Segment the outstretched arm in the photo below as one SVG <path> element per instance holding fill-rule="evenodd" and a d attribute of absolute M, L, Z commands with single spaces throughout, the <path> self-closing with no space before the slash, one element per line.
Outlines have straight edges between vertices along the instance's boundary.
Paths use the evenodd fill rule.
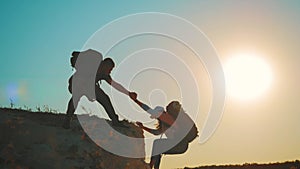
<path fill-rule="evenodd" d="M 114 81 L 111 79 L 111 81 L 109 83 L 110 85 L 120 92 L 125 94 L 131 98 L 133 100 L 135 100 L 137 98 L 137 94 L 134 92 L 130 92 L 124 87 L 120 84 L 118 82 Z"/>
<path fill-rule="evenodd" d="M 162 113 L 162 114 L 159 115 L 161 116 L 157 117 L 157 118 L 166 123 L 170 125 L 172 125 L 173 124 L 175 120 L 174 121 L 173 117 L 166 113 Z M 137 99 L 135 100 L 134 100 L 143 110 L 149 113 L 149 111 L 147 111 L 151 109 L 149 106 L 144 103 L 143 103 Z"/>
<path fill-rule="evenodd" d="M 144 125 L 140 122 L 136 122 L 137 125 L 144 130 L 154 135 L 157 135 L 162 134 L 162 130 L 157 129 L 153 129 L 143 126 Z"/>
<path fill-rule="evenodd" d="M 125 94 L 129 96 L 130 93 L 127 89 L 117 82 L 113 80 L 111 80 L 110 85 L 120 92 Z"/>
<path fill-rule="evenodd" d="M 151 109 L 149 106 L 144 103 L 143 103 L 137 99 L 133 100 L 145 111 L 149 111 L 147 110 Z"/>

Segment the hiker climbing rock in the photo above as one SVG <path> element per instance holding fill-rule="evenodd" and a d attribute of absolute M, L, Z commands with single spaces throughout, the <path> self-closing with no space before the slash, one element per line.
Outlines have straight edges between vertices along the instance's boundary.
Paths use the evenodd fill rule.
<path fill-rule="evenodd" d="M 150 165 L 149 163 L 150 168 L 154 167 L 154 169 L 159 169 L 161 158 L 161 154 L 181 154 L 187 151 L 189 143 L 193 141 L 198 135 L 198 131 L 196 126 L 192 119 L 186 114 L 181 105 L 178 101 L 173 101 L 168 104 L 165 111 L 163 107 L 157 105 L 153 110 L 147 105 L 136 99 L 133 100 L 144 110 L 151 115 L 150 118 L 154 118 L 158 120 L 158 125 L 156 129 L 152 129 L 145 126 L 140 122 L 136 123 L 138 126 L 150 133 L 156 135 L 160 135 L 165 134 L 166 138 L 161 138 L 154 141 L 152 151 Z"/>

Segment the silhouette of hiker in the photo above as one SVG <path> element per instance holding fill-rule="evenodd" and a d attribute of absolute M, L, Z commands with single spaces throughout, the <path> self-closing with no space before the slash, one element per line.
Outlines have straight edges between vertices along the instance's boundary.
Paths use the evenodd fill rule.
<path fill-rule="evenodd" d="M 124 127 L 118 118 L 118 115 L 116 114 L 109 97 L 100 87 L 99 81 L 105 80 L 106 82 L 120 92 L 128 95 L 131 99 L 135 99 L 137 95 L 133 92 L 130 92 L 126 89 L 120 84 L 113 80 L 110 74 L 115 65 L 115 64 L 111 58 L 106 58 L 102 61 L 102 54 L 92 49 L 87 50 L 82 52 L 78 52 L 74 51 L 72 54 L 71 63 L 74 68 L 75 66 L 76 72 L 69 78 L 69 92 L 73 95 L 68 104 L 67 115 L 63 127 L 67 129 L 70 128 L 70 122 L 71 118 L 75 111 L 78 103 L 81 97 L 85 96 L 91 101 L 97 100 L 104 108 L 110 119 L 111 119 L 114 126 L 120 126 Z M 76 66 L 74 65 L 76 61 Z"/>
<path fill-rule="evenodd" d="M 147 105 L 141 102 L 137 99 L 133 99 L 140 107 L 151 115 L 150 118 L 154 118 L 158 120 L 158 125 L 156 129 L 152 129 L 144 126 L 141 122 L 135 122 L 139 127 L 148 132 L 155 135 L 165 134 L 167 138 L 163 138 L 157 139 L 153 142 L 152 155 L 151 154 L 150 168 L 159 169 L 161 158 L 161 154 L 181 154 L 187 151 L 189 142 L 195 139 L 193 138 L 189 139 L 187 134 L 191 128 L 194 124 L 193 120 L 186 114 L 182 108 L 180 103 L 178 101 L 174 101 L 170 102 L 166 108 L 166 112 L 162 106 L 158 106 L 152 109 Z M 196 128 L 196 135 L 198 132 Z M 198 136 L 193 136 L 196 138 Z"/>

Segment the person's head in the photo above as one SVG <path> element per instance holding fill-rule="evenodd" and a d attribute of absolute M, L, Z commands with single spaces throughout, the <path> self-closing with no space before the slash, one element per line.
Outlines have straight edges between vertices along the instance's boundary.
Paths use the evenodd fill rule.
<path fill-rule="evenodd" d="M 72 55 L 71 60 L 70 58 L 71 65 L 74 69 L 75 67 L 76 61 L 80 53 L 79 51 L 73 51 L 71 55 Z"/>
<path fill-rule="evenodd" d="M 180 113 L 181 108 L 181 104 L 177 101 L 173 101 L 169 103 L 166 108 L 167 112 L 176 119 L 178 115 L 179 111 Z"/>
<path fill-rule="evenodd" d="M 159 106 L 157 106 L 153 109 L 150 109 L 146 111 L 151 114 L 150 118 L 155 119 L 159 120 L 158 121 L 157 126 L 156 125 L 157 129 L 158 129 L 162 127 L 163 125 L 167 127 L 169 127 L 169 125 L 165 123 L 162 122 L 159 118 L 163 113 L 167 113 L 166 112 L 163 107 Z"/>
<path fill-rule="evenodd" d="M 179 104 L 181 103 L 177 101 L 173 101 L 169 103 L 166 107 L 166 111 L 161 111 L 163 112 L 161 113 L 167 113 L 173 117 L 175 119 L 176 119 L 178 115 L 182 108 L 181 104 Z M 170 128 L 170 125 L 166 123 L 164 123 L 160 120 L 159 119 L 158 117 L 157 120 L 158 118 L 158 123 L 157 128 L 161 128 L 164 125 L 166 128 L 165 128 L 166 130 L 169 126 Z M 163 110 L 163 108 L 161 109 Z"/>
<path fill-rule="evenodd" d="M 110 74 L 115 65 L 114 61 L 110 58 L 105 58 L 100 64 L 100 70 L 98 70 L 102 73 L 106 74 Z"/>

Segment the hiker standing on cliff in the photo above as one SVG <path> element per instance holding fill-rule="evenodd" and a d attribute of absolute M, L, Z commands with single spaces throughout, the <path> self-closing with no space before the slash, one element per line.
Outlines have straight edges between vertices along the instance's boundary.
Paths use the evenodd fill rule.
<path fill-rule="evenodd" d="M 69 82 L 69 92 L 73 95 L 68 104 L 67 115 L 65 121 L 63 125 L 64 128 L 70 128 L 70 122 L 71 118 L 75 111 L 78 103 L 81 97 L 85 96 L 91 101 L 97 100 L 104 108 L 109 117 L 112 121 L 113 125 L 118 126 L 123 126 L 121 122 L 120 122 L 109 97 L 100 87 L 100 84 L 102 80 L 106 81 L 107 83 L 120 92 L 128 95 L 131 99 L 135 99 L 137 95 L 133 92 L 130 92 L 120 84 L 112 79 L 110 74 L 113 69 L 115 65 L 114 61 L 110 58 L 106 58 L 102 61 L 102 54 L 97 51 L 91 49 L 81 52 L 73 51 L 71 61 L 71 66 L 75 68 L 76 72 L 70 77 Z"/>
<path fill-rule="evenodd" d="M 168 104 L 165 111 L 163 107 L 157 105 L 153 110 L 147 105 L 143 103 L 137 99 L 133 99 L 141 108 L 151 115 L 150 118 L 154 118 L 158 120 L 158 125 L 156 129 L 152 129 L 144 126 L 141 122 L 135 122 L 139 127 L 148 132 L 155 135 L 160 135 L 164 134 L 168 138 L 164 138 L 156 139 L 153 143 L 153 145 L 151 157 L 150 164 L 149 163 L 150 168 L 159 169 L 162 154 L 181 154 L 187 151 L 189 143 L 193 141 L 198 135 L 198 131 L 196 126 L 192 119 L 188 116 L 182 108 L 181 104 L 177 101 L 173 101 Z"/>

